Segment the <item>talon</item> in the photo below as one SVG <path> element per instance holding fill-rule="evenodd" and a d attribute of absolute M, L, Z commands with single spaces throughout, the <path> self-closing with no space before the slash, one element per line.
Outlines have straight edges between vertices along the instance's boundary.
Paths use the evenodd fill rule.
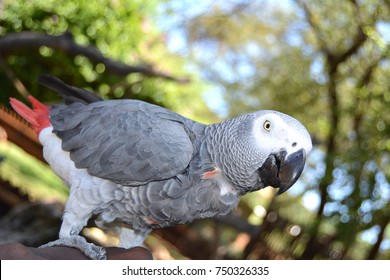
<path fill-rule="evenodd" d="M 77 235 L 73 236 L 59 239 L 40 246 L 39 247 L 39 248 L 43 248 L 61 246 L 70 247 L 78 249 L 85 255 L 89 258 L 95 260 L 103 260 L 107 259 L 106 250 L 102 247 L 96 245 L 92 243 L 88 243 L 85 238 Z"/>

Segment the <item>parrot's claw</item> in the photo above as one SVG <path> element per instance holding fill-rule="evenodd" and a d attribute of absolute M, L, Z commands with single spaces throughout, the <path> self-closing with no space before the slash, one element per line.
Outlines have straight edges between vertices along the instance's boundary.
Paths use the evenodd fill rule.
<path fill-rule="evenodd" d="M 104 248 L 91 243 L 88 243 L 85 238 L 82 237 L 77 235 L 76 235 L 68 237 L 62 238 L 61 238 L 57 240 L 50 242 L 39 247 L 40 248 L 54 247 L 63 246 L 75 248 L 79 249 L 82 253 L 91 259 L 96 260 L 103 260 L 107 259 L 106 251 Z"/>

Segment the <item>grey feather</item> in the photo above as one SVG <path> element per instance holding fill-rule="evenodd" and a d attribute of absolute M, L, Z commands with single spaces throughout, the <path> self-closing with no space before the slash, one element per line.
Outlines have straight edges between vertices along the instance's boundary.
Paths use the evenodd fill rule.
<path fill-rule="evenodd" d="M 131 225 L 136 235 L 120 243 L 127 247 L 138 245 L 153 228 L 163 227 L 191 222 L 195 219 L 225 215 L 238 204 L 240 196 L 252 191 L 267 187 L 268 182 L 281 182 L 280 178 L 273 178 L 282 170 L 287 182 L 283 187 L 283 191 L 294 183 L 302 170 L 305 159 L 304 155 L 311 150 L 311 139 L 305 128 L 296 120 L 279 112 L 269 111 L 260 111 L 207 126 L 188 119 L 166 109 L 140 101 L 132 100 L 113 100 L 105 101 L 88 91 L 72 87 L 53 77 L 47 76 L 40 78 L 40 82 L 60 93 L 65 98 L 65 104 L 54 105 L 50 110 L 50 121 L 58 138 L 53 135 L 54 140 L 61 139 L 62 149 L 69 152 L 76 178 L 66 172 L 63 179 L 77 186 L 71 191 L 63 221 L 68 226 L 61 228 L 62 235 L 67 236 L 79 233 L 93 213 L 98 215 L 100 224 L 121 222 Z M 276 127 L 274 136 L 263 129 L 264 119 L 271 118 Z M 60 164 L 53 159 L 51 165 Z M 283 162 L 290 165 L 282 169 Z"/>
<path fill-rule="evenodd" d="M 101 101 L 104 99 L 84 89 L 77 88 L 66 84 L 59 79 L 53 76 L 49 75 L 42 75 L 38 77 L 38 82 L 43 85 L 53 90 L 58 93 L 64 98 L 65 104 L 71 104 L 75 102 L 79 102 L 85 104 Z"/>
<path fill-rule="evenodd" d="M 113 100 L 102 102 L 96 102 L 89 104 L 78 104 L 73 106 L 61 105 L 54 106 L 50 111 L 51 121 L 55 132 L 62 140 L 62 146 L 64 150 L 70 151 L 71 158 L 78 168 L 86 168 L 91 175 L 110 180 L 126 185 L 139 185 L 150 181 L 166 179 L 181 174 L 187 167 L 194 153 L 193 144 L 193 136 L 188 133 L 188 128 L 184 122 L 182 117 L 163 108 L 139 101 L 131 100 Z"/>

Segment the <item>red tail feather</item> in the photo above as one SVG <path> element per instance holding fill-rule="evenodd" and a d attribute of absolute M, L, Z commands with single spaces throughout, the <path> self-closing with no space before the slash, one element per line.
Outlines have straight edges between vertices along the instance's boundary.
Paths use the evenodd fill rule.
<path fill-rule="evenodd" d="M 32 103 L 33 110 L 20 101 L 14 98 L 10 98 L 10 103 L 13 108 L 19 115 L 25 119 L 31 124 L 38 135 L 41 131 L 43 129 L 50 126 L 49 115 L 49 108 L 45 105 L 40 102 L 32 96 L 28 96 L 29 101 Z"/>

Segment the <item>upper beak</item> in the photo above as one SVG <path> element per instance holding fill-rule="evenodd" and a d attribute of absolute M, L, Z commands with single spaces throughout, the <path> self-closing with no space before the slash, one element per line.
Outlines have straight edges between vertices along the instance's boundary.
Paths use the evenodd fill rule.
<path fill-rule="evenodd" d="M 275 188 L 279 188 L 277 195 L 281 194 L 288 190 L 298 179 L 302 172 L 303 171 L 306 159 L 306 153 L 304 149 L 301 149 L 296 152 L 287 156 L 287 152 L 283 150 L 275 154 L 271 154 L 267 159 L 263 165 L 258 169 L 261 179 L 265 186 L 271 186 Z"/>

